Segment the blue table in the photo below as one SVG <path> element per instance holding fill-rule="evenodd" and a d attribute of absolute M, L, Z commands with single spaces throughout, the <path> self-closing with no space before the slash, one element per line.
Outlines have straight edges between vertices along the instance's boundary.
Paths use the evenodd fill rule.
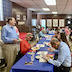
<path fill-rule="evenodd" d="M 53 72 L 53 65 L 48 63 L 40 62 L 38 61 L 40 60 L 35 59 L 32 65 L 25 65 L 25 62 L 30 62 L 31 60 L 31 55 L 29 54 L 27 54 L 21 58 L 15 65 L 13 65 L 10 72 Z M 44 41 L 48 41 L 47 42 L 51 40 L 46 40 L 46 38 L 44 38 L 40 40 L 37 44 L 43 44 Z M 46 45 L 44 48 L 40 48 L 40 51 L 48 51 L 48 47 Z M 36 55 L 36 54 L 35 53 L 35 55 Z"/>

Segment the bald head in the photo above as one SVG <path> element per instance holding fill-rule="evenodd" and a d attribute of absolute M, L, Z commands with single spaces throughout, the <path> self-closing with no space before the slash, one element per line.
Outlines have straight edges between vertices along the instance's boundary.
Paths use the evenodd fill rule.
<path fill-rule="evenodd" d="M 12 17 L 8 17 L 7 21 L 9 24 L 10 20 L 15 19 Z"/>
<path fill-rule="evenodd" d="M 10 24 L 11 26 L 15 26 L 16 23 L 15 18 L 11 17 L 9 17 L 7 21 L 9 25 Z"/>
<path fill-rule="evenodd" d="M 52 46 L 53 47 L 57 49 L 60 43 L 60 41 L 56 38 L 52 38 L 50 42 Z"/>

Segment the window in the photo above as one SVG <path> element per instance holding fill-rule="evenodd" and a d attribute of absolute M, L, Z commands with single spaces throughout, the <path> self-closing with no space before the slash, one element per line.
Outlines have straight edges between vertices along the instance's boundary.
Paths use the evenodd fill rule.
<path fill-rule="evenodd" d="M 32 19 L 32 26 L 36 26 L 36 19 Z"/>
<path fill-rule="evenodd" d="M 41 26 L 42 27 L 46 28 L 46 20 L 44 19 L 42 19 L 40 20 Z"/>

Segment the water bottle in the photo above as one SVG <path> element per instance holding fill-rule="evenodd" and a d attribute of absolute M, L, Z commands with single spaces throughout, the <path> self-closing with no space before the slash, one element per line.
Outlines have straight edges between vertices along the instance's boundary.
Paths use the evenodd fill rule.
<path fill-rule="evenodd" d="M 32 50 L 31 61 L 34 61 L 34 52 Z"/>

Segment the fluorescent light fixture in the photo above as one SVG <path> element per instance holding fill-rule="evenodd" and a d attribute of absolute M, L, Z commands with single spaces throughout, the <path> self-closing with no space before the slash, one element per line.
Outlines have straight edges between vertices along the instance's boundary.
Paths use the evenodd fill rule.
<path fill-rule="evenodd" d="M 44 0 L 47 5 L 56 5 L 56 0 Z"/>
<path fill-rule="evenodd" d="M 69 20 L 71 17 L 72 16 L 68 16 Z"/>
<path fill-rule="evenodd" d="M 52 12 L 52 14 L 57 14 L 57 12 Z"/>
<path fill-rule="evenodd" d="M 28 8 L 29 10 L 34 11 L 36 10 L 32 8 Z"/>
<path fill-rule="evenodd" d="M 42 10 L 46 11 L 50 11 L 50 9 L 48 8 L 42 8 Z"/>

